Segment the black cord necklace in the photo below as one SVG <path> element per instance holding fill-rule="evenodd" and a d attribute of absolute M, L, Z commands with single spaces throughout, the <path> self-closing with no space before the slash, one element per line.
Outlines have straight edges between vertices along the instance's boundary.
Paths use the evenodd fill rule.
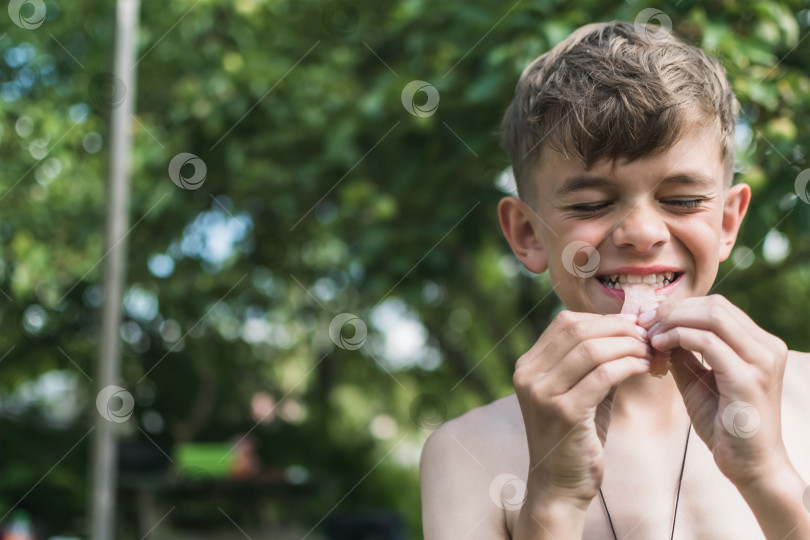
<path fill-rule="evenodd" d="M 692 422 L 690 421 L 689 427 L 687 433 L 682 462 L 677 488 L 675 505 L 670 540 L 674 540 L 674 530 L 677 516 L 677 512 L 680 494 L 681 486 L 685 468 L 686 455 L 687 453 L 689 438 L 692 427 Z M 602 503 L 605 510 L 614 540 L 618 540 L 613 523 L 606 504 L 604 496 L 600 487 L 599 492 Z M 704 358 L 701 353 L 701 364 L 705 366 Z"/>
<path fill-rule="evenodd" d="M 685 463 L 690 433 L 691 433 L 692 423 L 690 422 L 687 434 L 682 463 L 677 488 L 676 498 L 671 533 L 670 540 L 674 539 L 674 531 L 681 487 L 685 467 Z M 599 492 L 613 536 L 614 540 L 618 540 L 611 517 L 606 504 L 604 496 L 600 487 Z"/>

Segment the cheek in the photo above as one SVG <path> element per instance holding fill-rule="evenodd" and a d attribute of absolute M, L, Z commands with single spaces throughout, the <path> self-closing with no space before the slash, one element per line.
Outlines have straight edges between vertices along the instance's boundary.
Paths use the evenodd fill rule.
<path fill-rule="evenodd" d="M 601 254 L 597 248 L 602 244 L 610 232 L 610 226 L 593 223 L 579 223 L 575 225 L 569 225 L 565 229 L 561 227 L 557 229 L 559 235 L 553 239 L 553 250 L 549 253 L 550 257 L 549 263 L 550 275 L 553 279 L 581 276 L 583 274 L 595 273 L 601 263 Z"/>
<path fill-rule="evenodd" d="M 721 231 L 722 217 L 715 211 L 711 209 L 680 217 L 670 221 L 670 230 L 685 241 L 695 246 L 702 245 L 706 246 L 719 243 Z"/>
<path fill-rule="evenodd" d="M 699 289 L 708 289 L 714 281 L 717 274 L 719 259 L 719 229 L 708 219 L 694 219 L 672 230 L 674 236 L 680 241 L 695 266 L 696 274 L 694 278 Z"/>
<path fill-rule="evenodd" d="M 716 244 L 716 234 L 712 229 L 704 224 L 693 224 L 677 231 L 676 236 L 691 254 L 696 258 L 705 258 L 713 253 L 716 255 L 717 251 L 710 248 Z"/>
<path fill-rule="evenodd" d="M 576 223 L 563 224 L 554 231 L 559 235 L 554 238 L 554 242 L 560 251 L 575 242 L 587 244 L 594 247 L 598 247 L 610 234 L 613 223 L 603 220 L 600 222 L 595 220 Z"/>

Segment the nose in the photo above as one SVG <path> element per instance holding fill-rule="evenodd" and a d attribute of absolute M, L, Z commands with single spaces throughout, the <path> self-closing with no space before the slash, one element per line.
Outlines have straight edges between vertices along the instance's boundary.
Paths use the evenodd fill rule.
<path fill-rule="evenodd" d="M 670 239 L 669 230 L 660 212 L 650 204 L 645 202 L 638 202 L 626 211 L 626 215 L 614 228 L 611 234 L 614 244 L 618 247 L 632 248 L 636 251 L 643 253 L 648 251 L 658 245 L 662 245 Z"/>

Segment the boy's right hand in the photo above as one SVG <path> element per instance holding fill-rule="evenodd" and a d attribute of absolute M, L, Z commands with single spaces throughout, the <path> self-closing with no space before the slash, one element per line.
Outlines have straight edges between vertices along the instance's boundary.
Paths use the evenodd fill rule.
<path fill-rule="evenodd" d="M 599 491 L 603 476 L 603 449 L 609 423 L 615 386 L 629 377 L 649 371 L 650 349 L 635 323 L 635 316 L 621 315 L 603 315 L 562 311 L 528 352 L 521 356 L 516 365 L 513 382 L 524 420 L 529 447 L 530 467 L 527 484 L 528 506 L 542 501 L 555 503 L 563 501 L 584 511 Z"/>

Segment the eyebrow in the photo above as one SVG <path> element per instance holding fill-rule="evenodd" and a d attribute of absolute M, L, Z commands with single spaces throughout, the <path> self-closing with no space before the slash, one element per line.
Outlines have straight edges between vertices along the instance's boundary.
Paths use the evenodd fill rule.
<path fill-rule="evenodd" d="M 567 179 L 560 188 L 556 192 L 557 196 L 562 196 L 582 190 L 591 188 L 610 187 L 616 182 L 604 177 L 594 176 L 578 175 Z M 678 173 L 666 176 L 657 183 L 656 186 L 662 185 L 673 184 L 691 185 L 698 187 L 710 187 L 716 184 L 714 179 L 704 174 L 697 172 L 690 172 L 686 173 Z"/>

